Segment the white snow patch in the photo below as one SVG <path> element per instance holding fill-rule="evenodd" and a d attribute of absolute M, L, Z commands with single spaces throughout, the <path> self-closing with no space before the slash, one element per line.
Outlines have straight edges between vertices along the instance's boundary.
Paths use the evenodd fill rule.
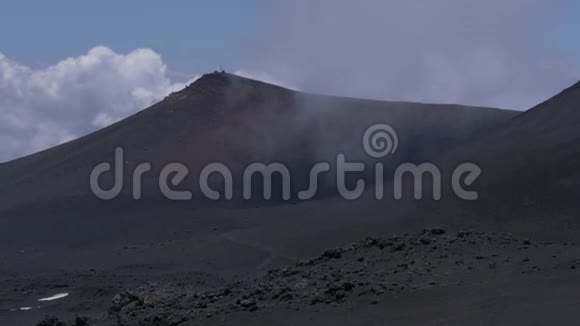
<path fill-rule="evenodd" d="M 47 301 L 52 301 L 64 298 L 70 295 L 67 293 L 59 293 L 47 298 L 44 298 L 37 300 L 42 302 Z"/>

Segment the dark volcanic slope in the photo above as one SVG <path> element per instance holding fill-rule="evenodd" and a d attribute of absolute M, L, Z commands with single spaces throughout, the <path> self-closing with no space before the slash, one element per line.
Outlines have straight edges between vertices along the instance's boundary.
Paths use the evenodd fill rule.
<path fill-rule="evenodd" d="M 453 165 L 463 161 L 476 162 L 484 171 L 475 186 L 480 192 L 480 200 L 465 206 L 469 213 L 478 216 L 481 221 L 490 221 L 498 225 L 510 225 L 514 228 L 536 232 L 540 235 L 561 236 L 567 234 L 577 239 L 577 233 L 580 221 L 577 217 L 578 207 L 577 201 L 580 194 L 580 82 L 566 90 L 509 121 L 506 125 L 463 146 L 456 147 L 446 158 L 446 164 Z M 438 205 L 439 209 L 445 213 L 449 209 L 449 205 Z"/>
<path fill-rule="evenodd" d="M 304 167 L 321 159 L 332 159 L 337 152 L 351 153 L 355 157 L 363 155 L 360 141 L 365 128 L 377 122 L 387 122 L 397 129 L 403 148 L 396 160 L 415 160 L 447 149 L 471 136 L 480 130 L 507 120 L 516 114 L 510 111 L 449 105 L 430 105 L 413 103 L 385 102 L 310 95 L 224 73 L 207 74 L 185 89 L 171 95 L 158 104 L 114 125 L 64 145 L 11 162 L 0 165 L 0 210 L 28 207 L 48 202 L 56 203 L 71 199 L 78 204 L 89 197 L 89 175 L 93 167 L 102 161 L 112 161 L 115 148 L 119 146 L 125 149 L 125 195 L 131 191 L 131 172 L 138 163 L 151 162 L 154 170 L 144 177 L 144 197 L 157 198 L 157 173 L 167 162 L 182 162 L 188 166 L 193 177 L 198 176 L 202 166 L 209 162 L 218 161 L 228 163 L 233 171 L 253 161 L 281 161 L 295 167 Z M 195 179 L 186 184 L 195 184 Z"/>
<path fill-rule="evenodd" d="M 580 173 L 578 169 L 580 161 L 580 146 L 578 146 L 580 139 L 580 82 L 515 118 L 500 130 L 468 145 L 470 149 L 466 151 L 465 155 L 476 155 L 478 159 L 493 171 L 487 182 L 500 182 L 505 186 L 512 184 L 520 187 L 524 181 L 526 186 L 543 187 L 548 183 L 558 183 L 566 179 L 568 184 L 578 184 Z"/>

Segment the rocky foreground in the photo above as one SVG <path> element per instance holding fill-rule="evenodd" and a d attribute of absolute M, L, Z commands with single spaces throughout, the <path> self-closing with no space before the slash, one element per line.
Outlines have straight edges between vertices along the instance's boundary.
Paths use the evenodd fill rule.
<path fill-rule="evenodd" d="M 561 270 L 572 272 L 580 268 L 580 250 L 576 245 L 567 243 L 534 242 L 508 234 L 461 231 L 451 234 L 440 228 L 432 228 L 416 234 L 407 234 L 382 238 L 367 238 L 343 248 L 326 251 L 319 257 L 279 270 L 273 270 L 255 280 L 235 283 L 225 287 L 209 291 L 197 291 L 186 284 L 151 284 L 115 295 L 109 310 L 100 321 L 93 320 L 91 324 L 134 325 L 176 325 L 223 321 L 231 314 L 239 312 L 256 313 L 270 309 L 314 309 L 321 305 L 379 304 L 390 297 L 438 288 L 453 287 L 469 287 L 504 278 L 524 278 L 537 273 Z M 47 319 L 38 325 L 69 325 L 55 319 Z M 79 317 L 72 325 L 89 325 L 90 321 Z"/>

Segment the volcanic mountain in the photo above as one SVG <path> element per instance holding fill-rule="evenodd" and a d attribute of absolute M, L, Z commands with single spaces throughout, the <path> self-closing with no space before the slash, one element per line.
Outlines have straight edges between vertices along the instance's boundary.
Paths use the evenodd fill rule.
<path fill-rule="evenodd" d="M 211 73 L 151 107 L 109 127 L 61 146 L 0 165 L 0 259 L 0 324 L 29 324 L 50 313 L 72 319 L 78 312 L 119 324 L 185 325 L 229 323 L 270 324 L 286 319 L 289 324 L 384 324 L 386 310 L 397 324 L 436 324 L 442 320 L 464 324 L 485 315 L 482 324 L 497 324 L 496 317 L 508 324 L 525 324 L 558 316 L 562 321 L 571 321 L 566 305 L 577 301 L 578 246 L 562 241 L 567 231 L 576 231 L 579 166 L 580 84 L 574 86 L 525 113 L 487 108 L 366 100 L 307 94 L 225 73 Z M 400 143 L 396 153 L 380 160 L 388 168 L 403 162 L 436 162 L 446 179 L 456 165 L 466 161 L 478 164 L 483 173 L 471 187 L 479 192 L 479 200 L 470 202 L 455 200 L 447 183 L 442 201 L 403 201 L 396 205 L 364 197 L 355 201 L 345 201 L 328 189 L 310 201 L 206 203 L 198 201 L 199 193 L 186 205 L 163 200 L 156 177 L 167 163 L 180 162 L 187 166 L 192 175 L 175 188 L 191 189 L 202 167 L 211 162 L 225 163 L 239 181 L 241 169 L 253 162 L 282 162 L 291 168 L 298 189 L 313 163 L 334 160 L 340 152 L 351 160 L 377 161 L 366 154 L 361 142 L 366 129 L 377 123 L 386 123 L 395 129 Z M 117 147 L 123 148 L 124 188 L 118 199 L 100 201 L 90 192 L 89 175 L 97 163 L 112 162 Z M 151 162 L 152 170 L 143 178 L 143 199 L 131 200 L 132 172 L 141 162 Z M 36 299 L 53 296 L 57 288 L 70 294 L 69 301 L 39 306 Z M 559 242 L 543 242 L 513 234 L 524 234 Z M 17 307 L 33 307 L 23 315 L 10 312 Z M 486 232 L 452 229 L 467 227 L 487 228 Z M 547 306 L 546 297 L 558 298 Z M 427 223 L 438 227 L 423 230 Z"/>
<path fill-rule="evenodd" d="M 66 209 L 71 204 L 85 206 L 89 201 L 93 206 L 107 206 L 106 202 L 96 201 L 89 189 L 89 177 L 93 168 L 101 162 L 114 162 L 115 148 L 124 149 L 124 185 L 122 194 L 114 202 L 130 201 L 132 186 L 132 173 L 140 163 L 149 162 L 153 170 L 143 176 L 143 201 L 160 199 L 158 176 L 161 169 L 169 163 L 178 162 L 187 166 L 190 172 L 189 178 L 181 183 L 181 188 L 192 189 L 204 165 L 213 162 L 225 163 L 233 172 L 236 179 L 243 167 L 253 162 L 283 162 L 292 169 L 294 179 L 308 181 L 309 168 L 318 161 L 334 161 L 337 153 L 345 153 L 349 159 L 367 159 L 361 141 L 365 129 L 376 123 L 387 123 L 396 129 L 401 145 L 397 154 L 386 164 L 394 164 L 400 161 L 418 161 L 431 158 L 487 129 L 504 122 L 516 115 L 514 111 L 458 106 L 364 100 L 307 94 L 225 73 L 214 73 L 205 75 L 183 90 L 173 94 L 155 105 L 111 126 L 76 140 L 42 152 L 0 165 L 0 210 L 37 208 L 41 210 L 60 205 Z"/>
<path fill-rule="evenodd" d="M 411 233 L 393 234 L 402 225 L 401 221 L 376 226 L 376 232 L 392 234 L 387 238 L 369 237 L 341 248 L 332 249 L 284 268 L 271 270 L 258 278 L 200 292 L 198 287 L 178 286 L 144 286 L 119 294 L 108 312 L 118 323 L 155 324 L 157 315 L 168 324 L 177 321 L 185 325 L 208 324 L 237 324 L 242 320 L 246 324 L 265 325 L 281 321 L 287 324 L 382 325 L 387 320 L 396 325 L 470 324 L 526 325 L 530 324 L 573 323 L 573 309 L 567 308 L 577 303 L 579 251 L 577 246 L 579 226 L 577 198 L 579 194 L 580 132 L 580 83 L 522 114 L 481 132 L 471 139 L 455 144 L 435 160 L 446 175 L 460 162 L 475 162 L 482 170 L 482 175 L 474 185 L 480 196 L 473 202 L 455 200 L 447 186 L 446 198 L 438 202 L 412 202 L 409 206 L 418 206 L 407 218 L 423 225 L 436 223 L 450 228 L 465 227 L 487 228 L 488 234 L 463 229 L 452 233 L 443 228 L 428 228 L 419 233 L 415 224 Z M 310 206 L 304 218 L 288 206 L 282 210 L 295 213 L 283 216 L 300 222 L 272 222 L 268 227 L 256 226 L 254 230 L 235 232 L 237 241 L 294 257 L 335 237 L 345 241 L 360 231 L 354 223 L 348 224 L 340 215 L 359 220 L 359 226 L 372 220 L 364 217 L 383 213 L 386 219 L 397 215 L 389 205 L 372 205 L 367 201 L 344 204 L 333 210 L 328 207 L 339 203 L 321 200 L 318 211 Z M 425 156 L 407 154 L 406 159 L 424 159 Z M 295 225 L 307 226 L 315 236 L 311 237 L 308 231 Z M 513 234 L 530 236 L 516 239 Z M 332 214 L 331 218 L 318 218 L 326 214 Z"/>
<path fill-rule="evenodd" d="M 466 210 L 455 215 L 455 219 L 465 221 L 465 215 L 470 220 L 477 215 L 478 222 L 533 233 L 539 236 L 578 239 L 577 232 L 580 228 L 580 221 L 577 216 L 577 200 L 580 195 L 580 125 L 580 82 L 553 97 L 512 119 L 501 127 L 470 142 L 457 147 L 447 153 L 440 161 L 442 165 L 453 166 L 458 163 L 468 161 L 476 163 L 482 168 L 482 174 L 473 187 L 479 192 L 479 199 L 473 202 L 451 201 L 445 204 L 431 206 L 428 210 L 432 213 L 433 206 L 437 206 L 442 215 L 450 216 L 449 212 L 461 208 Z"/>

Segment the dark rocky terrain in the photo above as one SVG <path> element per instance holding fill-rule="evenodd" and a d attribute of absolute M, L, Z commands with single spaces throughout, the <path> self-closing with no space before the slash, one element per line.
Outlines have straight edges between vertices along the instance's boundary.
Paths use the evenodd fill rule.
<path fill-rule="evenodd" d="M 539 278 L 555 284 L 562 278 L 578 278 L 580 271 L 580 247 L 569 243 L 536 242 L 518 238 L 508 233 L 488 233 L 469 231 L 448 232 L 441 228 L 430 228 L 420 233 L 395 235 L 384 238 L 369 237 L 346 247 L 328 250 L 318 257 L 287 267 L 269 271 L 263 276 L 243 282 L 237 282 L 211 290 L 202 290 L 188 282 L 176 282 L 165 284 L 155 282 L 116 294 L 107 312 L 91 322 L 121 325 L 156 325 L 239 324 L 239 316 L 253 324 L 269 324 L 263 315 L 280 311 L 297 316 L 305 315 L 329 308 L 353 310 L 353 306 L 373 306 L 382 307 L 417 296 L 440 292 L 483 291 L 472 295 L 472 300 L 481 300 L 490 288 L 509 280 L 534 286 Z M 525 320 L 549 321 L 540 311 L 526 311 L 526 315 L 512 324 L 526 324 Z M 463 319 L 459 310 L 465 305 L 459 302 L 455 315 L 447 315 L 445 320 L 456 323 Z M 437 324 L 437 320 L 424 320 L 421 324 Z M 566 304 L 578 303 L 580 298 L 576 297 Z M 366 324 L 362 321 L 339 324 Z"/>

